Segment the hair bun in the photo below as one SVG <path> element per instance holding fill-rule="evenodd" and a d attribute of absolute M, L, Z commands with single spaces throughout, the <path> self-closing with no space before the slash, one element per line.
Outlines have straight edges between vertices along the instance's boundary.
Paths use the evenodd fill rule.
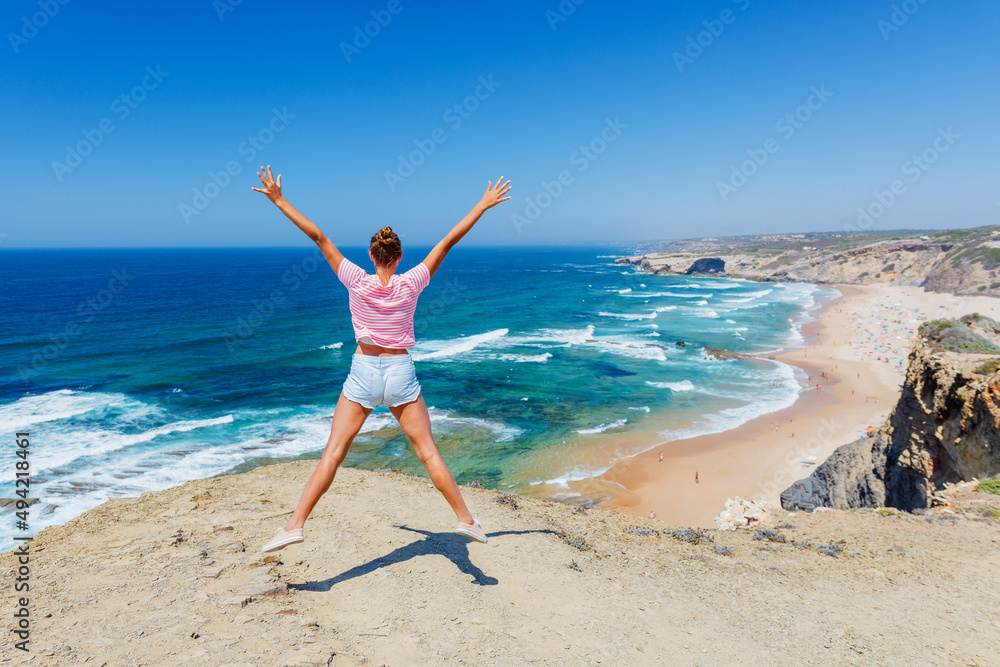
<path fill-rule="evenodd" d="M 379 242 L 386 245 L 391 244 L 393 241 L 392 237 L 393 235 L 392 227 L 386 226 L 379 230 L 378 237 Z"/>

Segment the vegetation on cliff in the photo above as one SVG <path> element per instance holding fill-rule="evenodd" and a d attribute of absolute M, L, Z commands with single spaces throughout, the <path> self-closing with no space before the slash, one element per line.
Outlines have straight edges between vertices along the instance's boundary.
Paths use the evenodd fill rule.
<path fill-rule="evenodd" d="M 899 401 L 884 425 L 872 434 L 839 449 L 808 478 L 793 485 L 780 496 L 785 509 L 883 507 L 894 507 L 908 511 L 931 506 L 935 494 L 947 485 L 989 477 L 1000 472 L 1000 360 L 988 356 L 1000 353 L 1000 328 L 994 320 L 974 314 L 955 320 L 936 320 L 922 324 L 911 349 L 909 366 Z M 984 482 L 988 490 L 993 482 Z"/>
<path fill-rule="evenodd" d="M 782 234 L 651 242 L 636 244 L 637 255 L 620 259 L 619 263 L 636 265 L 652 273 L 709 273 L 748 279 L 770 281 L 793 281 L 819 283 L 860 284 L 880 283 L 923 287 L 929 291 L 946 293 L 1000 295 L 1000 225 L 979 228 L 939 231 L 898 231 L 882 233 L 820 233 Z"/>

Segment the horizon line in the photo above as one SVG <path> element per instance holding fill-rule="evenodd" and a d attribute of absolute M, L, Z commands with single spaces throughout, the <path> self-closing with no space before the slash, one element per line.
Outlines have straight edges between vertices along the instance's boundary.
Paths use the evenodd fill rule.
<path fill-rule="evenodd" d="M 465 248 L 504 248 L 616 246 L 711 239 L 733 239 L 760 236 L 803 235 L 834 235 L 838 234 L 846 236 L 908 234 L 923 232 L 940 232 L 982 229 L 1000 226 L 995 224 L 971 227 L 919 228 L 906 228 L 858 231 L 842 230 L 787 232 L 769 232 L 723 236 L 684 237 L 635 240 L 610 240 L 579 242 L 543 242 L 531 244 L 475 244 L 464 245 Z M 0 250 L 53 250 L 116 249 L 265 249 L 305 247 L 298 245 L 235 245 L 171 246 L 148 246 L 144 245 L 126 246 L 30 246 L 5 245 L 0 242 Z M 342 244 L 337 247 L 352 248 L 363 248 L 367 246 Z M 424 244 L 414 243 L 412 247 L 433 247 L 433 243 Z"/>

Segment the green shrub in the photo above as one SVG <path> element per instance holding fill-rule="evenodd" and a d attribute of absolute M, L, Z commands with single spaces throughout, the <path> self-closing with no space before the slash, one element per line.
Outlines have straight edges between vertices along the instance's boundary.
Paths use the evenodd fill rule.
<path fill-rule="evenodd" d="M 920 336 L 930 339 L 938 349 L 954 352 L 985 354 L 1000 354 L 1000 347 L 973 331 L 961 321 L 950 319 L 940 319 L 927 322 L 921 325 L 919 331 Z"/>
<path fill-rule="evenodd" d="M 972 314 L 961 317 L 959 321 L 964 324 L 971 326 L 995 335 L 1000 335 L 1000 323 L 990 318 L 977 313 Z"/>
<path fill-rule="evenodd" d="M 982 480 L 979 483 L 976 490 L 1000 495 L 1000 475 L 996 475 L 996 476 Z"/>
<path fill-rule="evenodd" d="M 995 359 L 984 363 L 975 369 L 975 373 L 983 375 L 990 375 L 1000 370 L 1000 359 Z"/>
<path fill-rule="evenodd" d="M 885 272 L 889 272 L 893 271 L 895 267 L 895 263 L 891 263 L 887 265 L 883 268 L 884 273 Z"/>
<path fill-rule="evenodd" d="M 863 278 L 869 275 L 869 272 L 865 271 L 867 272 L 861 272 L 863 273 L 859 274 L 858 279 Z"/>
<path fill-rule="evenodd" d="M 972 261 L 977 262 L 982 262 L 984 268 L 988 270 L 997 268 L 1000 264 L 1000 248 L 980 248 L 976 258 Z"/>
<path fill-rule="evenodd" d="M 1000 282 L 994 282 L 988 287 L 991 289 L 995 289 L 1000 288 Z"/>

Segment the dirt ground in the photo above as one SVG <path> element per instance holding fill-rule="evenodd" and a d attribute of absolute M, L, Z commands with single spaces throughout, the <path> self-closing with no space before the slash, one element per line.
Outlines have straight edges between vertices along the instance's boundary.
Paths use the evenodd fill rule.
<path fill-rule="evenodd" d="M 770 521 L 785 542 L 753 538 L 754 530 L 679 532 L 659 521 L 520 498 L 488 490 L 462 489 L 489 536 L 489 544 L 470 543 L 456 534 L 448 506 L 427 480 L 397 473 L 343 470 L 306 525 L 306 541 L 269 556 L 258 550 L 289 515 L 315 462 L 304 461 L 260 468 L 244 474 L 196 481 L 136 498 L 112 500 L 62 526 L 45 528 L 29 543 L 31 551 L 31 652 L 16 650 L 12 634 L 3 636 L 2 664 L 125 666 L 152 665 L 419 665 L 423 664 L 682 665 L 993 665 L 1000 664 L 1000 496 L 967 492 L 960 503 L 919 516 L 876 511 L 797 513 L 776 510 Z M 12 582 L 16 563 L 12 551 L 0 555 L 5 582 Z M 3 610 L 15 609 L 13 584 L 2 588 Z"/>

